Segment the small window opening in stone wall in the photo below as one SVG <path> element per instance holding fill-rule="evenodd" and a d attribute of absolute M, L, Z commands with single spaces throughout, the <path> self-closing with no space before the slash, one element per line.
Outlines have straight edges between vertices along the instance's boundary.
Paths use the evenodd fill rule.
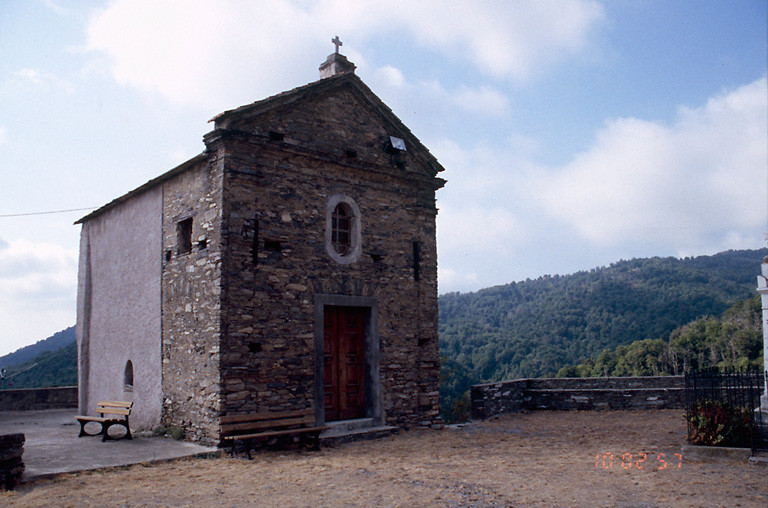
<path fill-rule="evenodd" d="M 406 152 L 406 148 L 405 141 L 401 138 L 393 136 L 389 136 L 389 140 L 385 146 L 385 151 L 393 154 L 398 153 L 402 153 Z"/>
<path fill-rule="evenodd" d="M 386 256 L 386 252 L 383 251 L 378 249 L 376 249 L 369 252 L 368 253 L 374 263 L 380 263 Z"/>
<path fill-rule="evenodd" d="M 249 352 L 252 353 L 257 353 L 262 351 L 262 346 L 260 343 L 256 342 L 249 342 L 248 347 Z"/>
<path fill-rule="evenodd" d="M 353 217 L 349 206 L 345 203 L 338 203 L 335 208 L 332 214 L 331 241 L 333 247 L 336 252 L 343 256 L 349 253 L 351 246 L 351 241 L 352 223 Z"/>
<path fill-rule="evenodd" d="M 192 218 L 188 218 L 177 222 L 177 249 L 179 254 L 185 254 L 190 252 L 192 248 Z"/>
<path fill-rule="evenodd" d="M 124 381 L 123 383 L 124 387 L 124 391 L 129 392 L 133 391 L 134 378 L 133 367 L 131 360 L 128 360 L 126 363 L 124 373 Z"/>
<path fill-rule="evenodd" d="M 172 251 L 169 249 L 165 251 L 164 257 L 166 262 L 170 261 L 172 257 Z"/>
<path fill-rule="evenodd" d="M 269 138 L 273 141 L 283 141 L 284 139 L 284 134 L 280 132 L 274 131 L 269 131 L 268 134 Z"/>
<path fill-rule="evenodd" d="M 282 246 L 280 241 L 271 239 L 265 239 L 264 246 L 267 251 L 277 252 L 281 252 L 282 250 Z"/>
<path fill-rule="evenodd" d="M 207 248 L 207 239 L 202 239 L 197 242 L 197 246 L 199 250 L 203 250 Z"/>
<path fill-rule="evenodd" d="M 259 244 L 259 219 L 254 219 L 253 224 L 252 236 L 251 253 L 251 259 L 254 266 L 258 266 Z"/>
<path fill-rule="evenodd" d="M 415 281 L 420 281 L 420 273 L 421 251 L 421 241 L 413 241 L 413 276 Z"/>
<path fill-rule="evenodd" d="M 358 155 L 356 150 L 351 149 L 347 149 L 346 151 L 345 149 L 345 156 L 348 158 L 356 158 L 357 156 Z"/>

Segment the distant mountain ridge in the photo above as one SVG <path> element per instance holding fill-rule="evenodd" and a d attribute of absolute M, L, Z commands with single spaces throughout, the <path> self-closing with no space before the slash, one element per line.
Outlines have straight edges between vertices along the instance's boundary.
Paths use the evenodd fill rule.
<path fill-rule="evenodd" d="M 719 316 L 732 305 L 754 295 L 761 262 L 768 253 L 768 249 L 728 251 L 714 255 L 681 259 L 660 257 L 619 261 L 609 266 L 564 276 L 549 276 L 494 287 L 467 294 L 449 293 L 439 297 L 439 336 L 446 383 L 442 392 L 445 400 L 464 392 L 469 384 L 527 377 L 553 376 L 563 367 L 596 357 L 601 351 L 640 340 L 666 337 L 676 328 L 705 316 Z"/>
<path fill-rule="evenodd" d="M 45 339 L 39 341 L 34 344 L 27 346 L 21 348 L 0 358 L 0 368 L 6 368 L 23 364 L 32 360 L 43 352 L 58 350 L 76 341 L 75 330 L 75 326 L 71 326 Z"/>
<path fill-rule="evenodd" d="M 27 346 L 0 358 L 0 367 L 7 370 L 2 386 L 7 389 L 48 387 L 50 386 L 71 386 L 77 384 L 77 353 L 75 333 L 75 327 L 72 326 L 32 345 Z"/>

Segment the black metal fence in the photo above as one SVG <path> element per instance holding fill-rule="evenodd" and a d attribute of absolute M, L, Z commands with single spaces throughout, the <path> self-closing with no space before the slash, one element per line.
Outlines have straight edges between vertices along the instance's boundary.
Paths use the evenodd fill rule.
<path fill-rule="evenodd" d="M 719 370 L 714 368 L 685 375 L 686 417 L 688 424 L 688 443 L 693 444 L 715 446 L 738 447 L 756 449 L 768 449 L 768 425 L 760 407 L 761 396 L 764 392 L 766 374 L 757 369 L 745 370 Z"/>

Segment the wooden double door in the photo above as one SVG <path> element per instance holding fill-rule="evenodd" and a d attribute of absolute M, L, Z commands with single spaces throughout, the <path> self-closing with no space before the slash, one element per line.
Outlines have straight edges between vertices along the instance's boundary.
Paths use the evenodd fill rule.
<path fill-rule="evenodd" d="M 328 306 L 324 307 L 324 383 L 325 421 L 334 421 L 365 417 L 365 323 L 368 309 L 357 307 Z"/>

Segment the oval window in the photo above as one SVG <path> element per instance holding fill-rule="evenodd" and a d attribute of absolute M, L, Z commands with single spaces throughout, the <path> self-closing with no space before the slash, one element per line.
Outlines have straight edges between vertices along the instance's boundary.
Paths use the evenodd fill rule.
<path fill-rule="evenodd" d="M 348 264 L 357 260 L 362 252 L 360 211 L 354 200 L 345 195 L 337 194 L 328 199 L 326 213 L 326 230 L 325 239 L 326 249 L 331 258 L 341 264 Z"/>

